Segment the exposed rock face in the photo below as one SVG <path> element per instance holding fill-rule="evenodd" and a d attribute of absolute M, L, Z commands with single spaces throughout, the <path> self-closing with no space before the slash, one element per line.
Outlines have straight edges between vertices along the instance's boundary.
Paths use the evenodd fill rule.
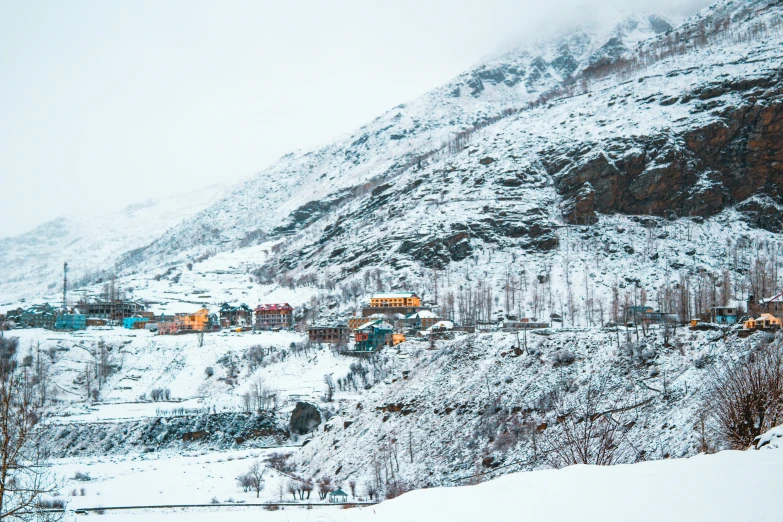
<path fill-rule="evenodd" d="M 679 135 L 675 133 L 579 145 L 579 150 L 545 152 L 542 159 L 564 201 L 563 215 L 571 223 L 589 223 L 595 212 L 637 214 L 711 216 L 736 203 L 752 225 L 779 230 L 779 205 L 783 204 L 783 99 L 782 74 L 769 78 L 708 86 L 693 93 L 693 97 L 706 101 L 716 108 L 717 118 L 704 126 Z M 741 95 L 742 103 L 735 107 L 728 106 L 725 95 Z M 696 105 L 693 111 L 701 110 L 705 105 Z"/>
<path fill-rule="evenodd" d="M 310 433 L 321 423 L 321 416 L 319 410 L 314 405 L 303 402 L 297 402 L 290 419 L 289 426 L 291 433 L 302 435 Z"/>
<path fill-rule="evenodd" d="M 53 457 L 57 458 L 74 456 L 120 454 L 155 451 L 180 447 L 184 444 L 201 444 L 214 449 L 225 449 L 240 444 L 256 447 L 265 447 L 281 443 L 288 438 L 288 433 L 272 413 L 218 413 L 144 419 L 113 423 L 83 423 L 51 424 L 46 426 L 46 438 L 51 441 L 50 447 Z"/>

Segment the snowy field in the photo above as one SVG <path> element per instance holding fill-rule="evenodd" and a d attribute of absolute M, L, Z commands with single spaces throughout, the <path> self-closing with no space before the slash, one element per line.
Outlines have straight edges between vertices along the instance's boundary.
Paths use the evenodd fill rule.
<path fill-rule="evenodd" d="M 172 456 L 156 456 L 149 458 L 145 456 L 59 459 L 54 466 L 54 473 L 66 480 L 60 494 L 68 499 L 69 509 L 127 506 L 147 506 L 193 504 L 209 504 L 215 499 L 222 503 L 239 503 L 293 501 L 291 494 L 284 488 L 281 500 L 279 486 L 287 484 L 288 478 L 269 468 L 265 470 L 264 479 L 266 484 L 258 499 L 254 491 L 244 492 L 235 479 L 246 472 L 252 463 L 276 451 L 295 451 L 295 447 L 277 449 L 224 451 L 220 452 L 193 452 Z M 315 491 L 309 501 L 318 502 Z M 80 477 L 89 476 L 89 480 L 75 478 L 78 473 Z"/>
<path fill-rule="evenodd" d="M 782 520 L 783 514 L 783 496 L 780 491 L 783 474 L 783 452 L 763 450 L 745 452 L 729 451 L 685 459 L 660 461 L 610 467 L 576 466 L 563 469 L 511 474 L 474 486 L 418 490 L 378 505 L 344 510 L 330 506 L 307 509 L 289 507 L 273 512 L 257 507 L 216 507 L 193 509 L 156 509 L 125 511 L 106 511 L 101 519 L 113 522 L 152 520 L 203 522 L 229 519 L 238 522 L 262 520 L 298 522 L 321 521 L 480 521 L 521 520 L 626 522 L 693 521 L 725 522 Z M 173 502 L 180 499 L 196 503 L 215 496 L 224 503 L 228 495 L 235 500 L 254 500 L 255 495 L 234 487 L 228 477 L 245 467 L 251 456 L 237 453 L 233 462 L 216 463 L 213 456 L 186 457 L 166 462 L 127 462 L 123 464 L 61 464 L 60 470 L 87 469 L 100 478 L 93 484 L 87 482 L 88 494 L 84 497 L 74 497 L 68 508 L 101 504 L 108 507 L 114 499 L 143 503 Z M 276 499 L 273 489 L 276 478 L 270 477 L 264 499 Z M 191 477 L 189 471 L 198 469 L 210 476 L 198 480 Z M 77 519 L 76 515 L 69 513 L 69 520 Z"/>

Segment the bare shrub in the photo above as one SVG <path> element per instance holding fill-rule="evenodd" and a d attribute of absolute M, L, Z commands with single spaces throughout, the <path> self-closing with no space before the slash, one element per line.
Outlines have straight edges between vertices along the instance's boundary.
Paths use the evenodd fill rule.
<path fill-rule="evenodd" d="M 698 369 L 703 369 L 712 364 L 713 360 L 712 356 L 708 354 L 702 354 L 694 360 L 694 366 Z"/>
<path fill-rule="evenodd" d="M 241 475 L 236 479 L 238 484 L 243 490 L 245 492 L 249 491 L 252 487 L 253 483 L 252 478 L 248 473 Z"/>
<path fill-rule="evenodd" d="M 286 484 L 286 488 L 289 493 L 292 494 L 293 500 L 296 501 L 297 495 L 297 494 L 300 490 L 299 484 L 295 481 L 289 480 Z"/>
<path fill-rule="evenodd" d="M 37 500 L 37 508 L 43 510 L 61 510 L 65 508 L 65 501 L 62 499 L 53 498 L 55 499 L 42 499 Z"/>
<path fill-rule="evenodd" d="M 569 350 L 563 349 L 555 352 L 552 356 L 552 361 L 554 366 L 563 365 L 569 365 L 575 362 L 576 358 L 574 354 Z"/>
<path fill-rule="evenodd" d="M 371 481 L 368 481 L 365 485 L 365 489 L 366 493 L 370 500 L 373 500 L 377 495 L 377 489 L 375 483 Z"/>
<path fill-rule="evenodd" d="M 331 374 L 325 374 L 324 377 L 324 382 L 326 386 L 326 392 L 324 398 L 325 402 L 330 402 L 333 400 L 333 396 L 335 391 L 335 384 Z"/>
<path fill-rule="evenodd" d="M 310 499 L 310 493 L 312 492 L 313 488 L 313 484 L 312 479 L 308 479 L 306 482 L 302 483 L 301 488 L 300 499 L 302 495 L 306 493 L 306 499 Z"/>
<path fill-rule="evenodd" d="M 580 394 L 559 395 L 555 407 L 558 423 L 555 429 L 549 429 L 543 432 L 541 444 L 545 460 L 553 467 L 558 468 L 576 464 L 610 465 L 625 461 L 629 449 L 622 441 L 621 432 L 623 420 L 615 415 L 625 409 L 622 405 L 610 402 L 607 391 L 607 383 L 603 380 L 589 382 Z"/>
<path fill-rule="evenodd" d="M 209 366 L 210 367 L 206 367 L 205 372 L 206 377 L 209 378 L 213 376 L 214 375 L 214 371 L 213 367 Z"/>
<path fill-rule="evenodd" d="M 411 485 L 406 482 L 399 480 L 389 483 L 386 487 L 386 499 L 392 499 L 397 497 L 405 493 L 414 489 Z"/>
<path fill-rule="evenodd" d="M 733 365 L 724 365 L 713 369 L 713 378 L 709 388 L 708 404 L 718 431 L 729 446 L 735 449 L 745 449 L 751 446 L 759 435 L 779 424 L 783 417 L 783 356 L 780 345 L 775 345 L 750 354 Z"/>
<path fill-rule="evenodd" d="M 657 353 L 654 347 L 644 342 L 638 342 L 636 343 L 627 343 L 621 347 L 620 354 L 634 365 L 640 366 L 649 364 L 657 357 Z"/>
<path fill-rule="evenodd" d="M 282 453 L 274 452 L 267 457 L 267 465 L 271 468 L 284 473 L 290 473 L 294 471 L 294 468 L 289 461 L 289 459 L 292 455 L 292 453 Z"/>
<path fill-rule="evenodd" d="M 260 345 L 254 345 L 247 349 L 244 356 L 248 361 L 249 366 L 251 372 L 255 371 L 263 362 L 265 354 L 265 349 Z"/>

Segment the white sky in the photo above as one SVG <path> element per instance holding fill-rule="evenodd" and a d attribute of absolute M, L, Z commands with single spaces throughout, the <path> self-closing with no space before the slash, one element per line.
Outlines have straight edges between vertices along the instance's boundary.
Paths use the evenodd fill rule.
<path fill-rule="evenodd" d="M 152 197 L 164 196 L 218 183 L 232 184 L 252 175 L 288 151 L 322 144 L 367 122 L 385 110 L 416 97 L 446 82 L 485 56 L 526 40 L 554 32 L 578 22 L 615 20 L 633 8 L 686 15 L 709 0 L 454 0 L 374 2 L 302 1 L 279 2 L 251 1 L 39 1 L 0 0 L 0 236 L 16 235 L 60 215 L 107 212 Z"/>

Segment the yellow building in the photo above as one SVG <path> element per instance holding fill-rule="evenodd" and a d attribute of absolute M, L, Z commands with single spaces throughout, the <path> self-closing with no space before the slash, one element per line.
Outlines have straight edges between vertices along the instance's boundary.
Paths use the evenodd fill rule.
<path fill-rule="evenodd" d="M 385 308 L 392 307 L 406 307 L 410 306 L 417 307 L 421 306 L 421 300 L 414 292 L 393 292 L 389 293 L 377 293 L 372 295 L 370 301 L 370 307 L 381 307 Z"/>
<path fill-rule="evenodd" d="M 783 320 L 772 315 L 773 314 L 765 313 L 755 319 L 756 327 L 759 328 L 779 328 L 783 327 Z"/>
<path fill-rule="evenodd" d="M 404 335 L 400 333 L 392 333 L 391 336 L 389 343 L 390 343 L 390 346 L 395 346 L 406 341 L 406 339 Z"/>
<path fill-rule="evenodd" d="M 204 331 L 207 329 L 209 321 L 209 309 L 203 308 L 192 314 L 183 315 L 181 319 L 182 323 L 182 330 Z"/>

